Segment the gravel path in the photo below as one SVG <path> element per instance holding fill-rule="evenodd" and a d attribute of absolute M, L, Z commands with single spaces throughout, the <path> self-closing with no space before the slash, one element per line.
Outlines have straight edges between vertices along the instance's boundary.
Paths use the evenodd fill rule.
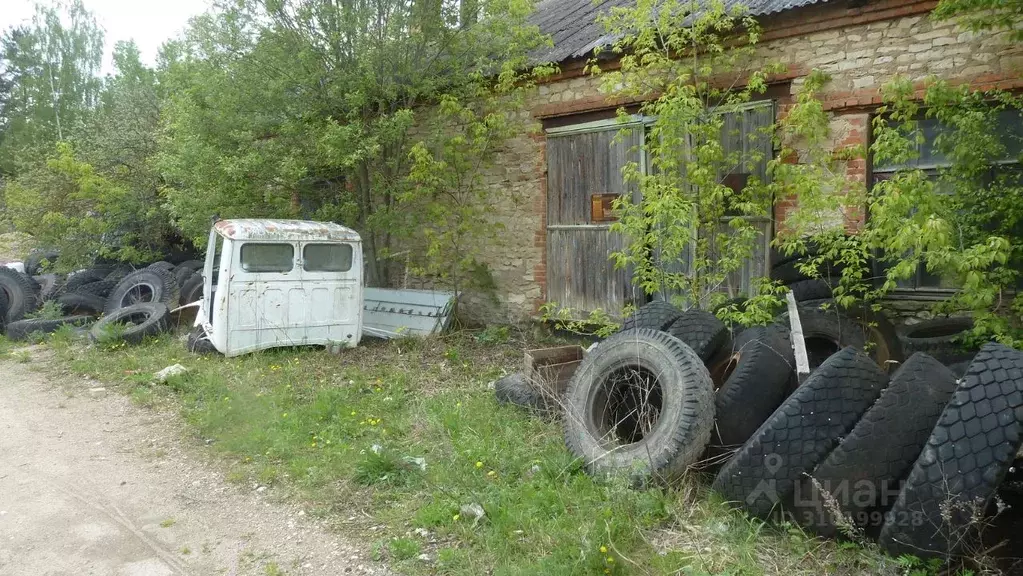
<path fill-rule="evenodd" d="M 0 573 L 6 576 L 83 575 L 107 576 L 228 575 L 385 575 L 387 569 L 367 559 L 366 548 L 326 529 L 298 508 L 274 500 L 272 491 L 256 492 L 225 483 L 222 472 L 205 462 L 201 453 L 181 437 L 182 424 L 173 416 L 139 408 L 118 393 L 90 389 L 100 385 L 80 380 L 57 383 L 39 371 L 36 359 L 31 365 L 0 361 Z"/>

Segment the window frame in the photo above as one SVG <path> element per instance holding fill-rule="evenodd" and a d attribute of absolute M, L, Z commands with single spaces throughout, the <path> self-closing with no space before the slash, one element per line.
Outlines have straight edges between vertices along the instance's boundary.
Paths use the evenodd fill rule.
<path fill-rule="evenodd" d="M 346 242 L 304 242 L 301 248 L 301 269 L 303 273 L 318 274 L 348 274 L 355 268 L 355 248 L 353 244 Z M 308 264 L 309 260 L 306 254 L 308 247 L 321 247 L 319 246 L 334 247 L 346 247 L 348 250 L 348 267 L 343 270 L 317 269 L 309 269 Z"/>
<path fill-rule="evenodd" d="M 920 263 L 911 281 L 914 286 L 897 286 L 888 297 L 895 299 L 924 300 L 945 300 L 952 294 L 958 292 L 960 288 L 921 285 L 926 273 L 924 264 Z M 932 162 L 924 164 L 906 165 L 895 165 L 888 167 L 877 168 L 872 152 L 868 156 L 866 179 L 867 178 L 868 191 L 872 191 L 877 182 L 907 169 L 920 170 L 930 178 L 938 179 L 941 169 L 951 166 L 952 162 Z M 884 270 L 875 258 L 873 265 L 873 272 L 876 283 L 882 282 L 885 277 Z M 1020 158 L 993 161 L 992 166 L 1017 166 L 1023 168 Z M 868 150 L 874 141 L 873 121 L 879 114 L 871 113 Z M 916 121 L 921 122 L 929 119 L 925 118 L 925 112 L 921 110 Z M 1023 111 L 1018 111 L 1019 118 L 1023 123 Z M 933 119 L 938 127 L 942 126 Z M 922 147 L 928 143 L 921 143 Z M 935 136 L 941 133 L 936 131 Z"/>
<path fill-rule="evenodd" d="M 295 245 L 290 242 L 279 242 L 241 241 L 238 251 L 238 269 L 241 273 L 250 275 L 273 274 L 288 274 L 294 272 L 296 268 L 296 256 Z M 286 270 L 250 270 L 245 268 L 244 259 L 245 249 L 250 246 L 257 246 L 261 247 L 272 246 L 286 246 L 290 248 L 291 252 L 291 259 L 290 257 L 291 266 Z"/>

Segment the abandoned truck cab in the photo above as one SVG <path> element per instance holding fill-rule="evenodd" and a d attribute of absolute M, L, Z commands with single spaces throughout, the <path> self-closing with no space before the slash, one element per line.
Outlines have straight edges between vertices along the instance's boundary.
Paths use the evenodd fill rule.
<path fill-rule="evenodd" d="M 357 232 L 337 224 L 297 220 L 233 219 L 217 221 L 211 228 L 205 261 L 203 295 L 196 321 L 216 349 L 228 357 L 269 348 L 298 345 L 315 345 L 353 347 L 362 339 L 363 271 L 361 239 Z"/>

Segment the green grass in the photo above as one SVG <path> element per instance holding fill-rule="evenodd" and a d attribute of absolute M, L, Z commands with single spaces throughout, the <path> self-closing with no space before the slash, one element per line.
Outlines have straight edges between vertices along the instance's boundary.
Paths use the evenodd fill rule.
<path fill-rule="evenodd" d="M 65 339 L 52 342 L 59 364 L 117 387 L 147 408 L 180 410 L 196 438 L 222 455 L 228 478 L 245 486 L 272 485 L 305 503 L 309 510 L 364 540 L 367 548 L 402 572 L 463 575 L 674 574 L 863 574 L 894 573 L 895 566 L 869 549 L 812 539 L 793 527 L 761 523 L 734 512 L 706 491 L 706 479 L 694 477 L 677 487 L 636 490 L 622 483 L 591 478 L 565 448 L 560 425 L 496 403 L 488 384 L 502 374 L 519 368 L 526 343 L 515 332 L 493 331 L 425 340 L 405 338 L 387 343 L 371 342 L 337 356 L 313 349 L 280 350 L 234 358 L 192 356 L 170 334 L 138 347 L 89 346 Z M 160 386 L 152 383 L 152 373 L 177 362 L 190 370 Z M 474 504 L 486 512 L 480 519 L 463 510 Z"/>

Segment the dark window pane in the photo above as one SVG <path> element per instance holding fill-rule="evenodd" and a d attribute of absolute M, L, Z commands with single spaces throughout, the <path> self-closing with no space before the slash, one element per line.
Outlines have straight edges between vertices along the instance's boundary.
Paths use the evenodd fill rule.
<path fill-rule="evenodd" d="M 348 244 L 309 244 L 304 247 L 303 258 L 303 264 L 304 270 L 312 272 L 345 272 L 350 270 L 352 266 L 353 252 L 352 246 Z"/>
<path fill-rule="evenodd" d="M 242 270 L 251 273 L 274 272 L 280 273 L 292 271 L 294 262 L 294 247 L 290 244 L 274 244 L 248 243 L 241 246 L 240 259 Z"/>

